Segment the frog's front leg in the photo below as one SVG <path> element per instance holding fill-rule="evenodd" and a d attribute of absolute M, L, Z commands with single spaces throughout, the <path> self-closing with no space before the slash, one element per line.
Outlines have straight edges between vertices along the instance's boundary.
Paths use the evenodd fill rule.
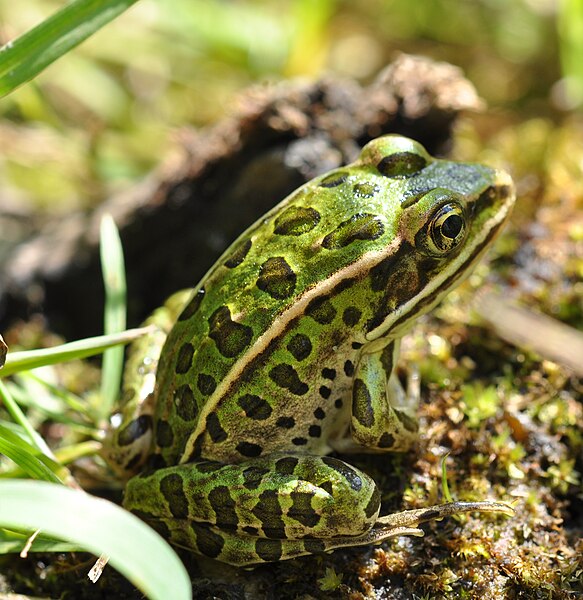
<path fill-rule="evenodd" d="M 142 475 L 129 480 L 123 504 L 150 524 L 175 545 L 239 566 L 286 559 L 298 556 L 377 541 L 367 537 L 378 519 L 380 496 L 377 486 L 369 476 L 340 460 L 330 457 L 275 455 L 232 465 L 209 461 L 202 461 L 164 468 L 149 475 Z M 408 533 L 401 528 L 399 534 Z"/>
<path fill-rule="evenodd" d="M 353 441 L 370 449 L 404 451 L 410 448 L 417 438 L 418 424 L 416 415 L 419 399 L 418 391 L 409 386 L 406 392 L 401 385 L 395 371 L 395 366 L 399 351 L 399 340 L 394 340 L 381 349 L 370 352 L 364 351 L 360 358 L 353 380 L 352 397 L 352 412 L 351 425 Z"/>

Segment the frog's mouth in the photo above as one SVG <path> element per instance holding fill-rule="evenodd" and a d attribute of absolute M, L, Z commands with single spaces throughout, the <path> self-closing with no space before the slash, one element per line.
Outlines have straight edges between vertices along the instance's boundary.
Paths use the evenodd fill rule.
<path fill-rule="evenodd" d="M 463 282 L 471 273 L 473 268 L 487 250 L 508 219 L 515 200 L 514 186 L 511 178 L 505 171 L 495 171 L 495 183 L 470 201 L 469 214 L 486 216 L 481 220 L 474 222 L 471 228 L 473 237 L 475 241 L 469 253 L 461 252 L 443 268 L 442 274 L 395 311 L 392 316 L 367 334 L 366 338 L 371 341 L 384 335 L 389 331 L 396 338 L 401 337 L 418 317 L 430 311 L 452 289 Z"/>

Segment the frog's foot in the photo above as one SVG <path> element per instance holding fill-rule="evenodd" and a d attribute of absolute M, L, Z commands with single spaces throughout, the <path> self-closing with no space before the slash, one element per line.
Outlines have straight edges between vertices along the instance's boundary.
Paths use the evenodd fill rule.
<path fill-rule="evenodd" d="M 514 509 L 507 503 L 495 501 L 463 502 L 457 501 L 420 509 L 408 510 L 378 518 L 370 531 L 363 535 L 352 539 L 349 544 L 341 544 L 347 546 L 354 546 L 378 543 L 392 537 L 410 535 L 422 537 L 425 533 L 418 527 L 421 523 L 442 519 L 449 516 L 471 512 L 490 512 L 501 513 L 511 517 L 515 514 Z"/>

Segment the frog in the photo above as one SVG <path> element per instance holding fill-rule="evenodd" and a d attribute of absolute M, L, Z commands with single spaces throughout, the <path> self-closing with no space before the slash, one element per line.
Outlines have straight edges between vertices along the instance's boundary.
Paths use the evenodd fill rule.
<path fill-rule="evenodd" d="M 420 523 L 470 511 L 512 513 L 511 507 L 502 501 L 452 502 L 380 516 L 381 493 L 373 478 L 341 457 L 355 453 L 413 452 L 418 435 L 419 390 L 401 383 L 397 370 L 401 339 L 413 325 L 471 272 L 508 219 L 516 195 L 508 173 L 485 165 L 432 157 L 418 141 L 392 133 L 367 142 L 354 162 L 319 176 L 300 187 L 253 224 L 224 253 L 194 288 L 177 293 L 147 321 L 152 333 L 134 344 L 126 369 L 122 410 L 105 446 L 105 456 L 115 470 L 127 479 L 123 504 L 176 546 L 240 568 L 380 542 L 398 535 L 423 535 Z"/>

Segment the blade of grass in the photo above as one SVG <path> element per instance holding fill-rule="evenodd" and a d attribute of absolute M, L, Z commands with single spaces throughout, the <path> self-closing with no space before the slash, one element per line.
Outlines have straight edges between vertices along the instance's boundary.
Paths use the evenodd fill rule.
<path fill-rule="evenodd" d="M 33 478 L 47 481 L 55 483 L 63 483 L 56 473 L 61 470 L 60 465 L 39 453 L 40 451 L 35 447 L 28 443 L 19 436 L 5 427 L 0 425 L 0 452 L 9 458 L 21 468 L 26 473 Z"/>
<path fill-rule="evenodd" d="M 120 344 L 127 344 L 153 330 L 152 326 L 127 330 L 118 334 L 88 338 L 60 345 L 55 347 L 39 350 L 24 351 L 8 354 L 4 368 L 0 372 L 0 378 L 20 371 L 70 360 L 84 358 L 101 353 L 108 348 Z"/>
<path fill-rule="evenodd" d="M 94 456 L 98 453 L 102 446 L 101 442 L 93 441 L 88 441 L 77 444 L 60 448 L 55 450 L 55 457 L 60 465 L 67 465 L 81 458 L 89 456 Z M 16 466 L 11 468 L 7 468 L 0 473 L 0 479 L 9 479 L 22 478 L 25 473 L 23 467 Z M 42 462 L 48 464 L 43 458 Z"/>
<path fill-rule="evenodd" d="M 24 534 L 0 528 L 0 555 L 11 553 L 19 553 L 25 545 L 30 537 L 29 534 Z M 38 536 L 34 542 L 32 551 L 37 552 L 73 552 L 84 550 L 77 544 L 72 544 L 65 542 L 53 540 L 46 537 Z"/>
<path fill-rule="evenodd" d="M 19 86 L 35 77 L 49 65 L 100 29 L 134 4 L 138 0 L 74 0 L 32 29 L 4 46 L 0 50 L 0 97 L 5 96 Z"/>
<path fill-rule="evenodd" d="M 21 426 L 29 438 L 30 442 L 35 449 L 48 456 L 52 456 L 52 453 L 47 445 L 40 435 L 36 432 L 34 428 L 28 420 L 23 412 L 17 404 L 1 379 L 0 380 L 0 399 L 14 421 Z"/>
<path fill-rule="evenodd" d="M 84 418 L 91 423 L 88 413 L 87 402 L 75 394 L 45 379 L 38 370 L 20 372 L 14 375 L 14 380 L 18 385 L 10 386 L 10 382 L 6 383 L 20 405 L 33 406 L 49 418 L 75 426 L 79 424 L 79 419 L 72 420 L 70 415 L 65 413 L 64 406 L 68 407 L 80 418 Z M 29 391 L 34 390 L 35 385 L 42 386 L 48 392 L 40 403 L 37 393 L 35 399 L 31 399 Z M 20 397 L 15 394 L 20 393 Z"/>
<path fill-rule="evenodd" d="M 114 334 L 124 330 L 126 326 L 126 284 L 123 251 L 119 234 L 113 218 L 109 215 L 105 215 L 102 220 L 100 234 L 100 251 L 105 292 L 104 334 Z M 100 410 L 102 418 L 108 418 L 119 395 L 123 366 L 124 350 L 121 346 L 109 349 L 104 353 L 101 383 L 101 397 Z"/>
<path fill-rule="evenodd" d="M 44 533 L 79 545 L 97 555 L 106 553 L 110 558 L 110 563 L 151 599 L 166 599 L 189 600 L 192 596 L 190 579 L 181 561 L 161 537 L 136 517 L 112 503 L 66 487 L 42 482 L 6 480 L 0 482 L 0 527 L 27 530 L 40 530 Z"/>

